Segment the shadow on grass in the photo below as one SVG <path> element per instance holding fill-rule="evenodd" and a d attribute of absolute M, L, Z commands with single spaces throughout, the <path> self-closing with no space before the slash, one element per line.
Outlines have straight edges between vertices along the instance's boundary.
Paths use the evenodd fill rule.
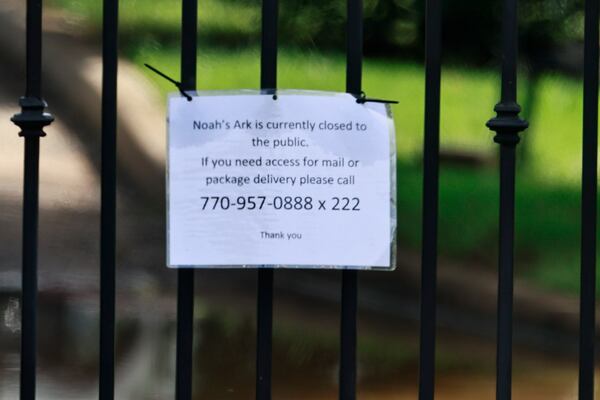
<path fill-rule="evenodd" d="M 579 288 L 580 204 L 580 189 L 574 185 L 549 183 L 538 179 L 526 170 L 517 173 L 516 205 L 516 274 L 548 288 L 574 294 Z M 497 253 L 498 205 L 498 171 L 494 168 L 476 170 L 453 166 L 443 166 L 440 172 L 439 247 L 441 255 L 467 262 L 475 261 L 475 265 L 486 265 L 495 269 Z M 399 239 L 414 248 L 419 248 L 421 237 L 421 206 L 422 174 L 420 165 L 399 160 L 398 165 L 398 225 Z"/>

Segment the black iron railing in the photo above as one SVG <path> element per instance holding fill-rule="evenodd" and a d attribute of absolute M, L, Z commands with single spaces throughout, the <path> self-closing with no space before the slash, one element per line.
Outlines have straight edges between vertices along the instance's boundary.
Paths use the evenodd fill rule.
<path fill-rule="evenodd" d="M 512 357 L 513 305 L 513 289 L 515 202 L 515 187 L 516 145 L 520 142 L 519 133 L 527 128 L 527 122 L 519 118 L 520 107 L 517 103 L 517 47 L 518 43 L 517 24 L 517 0 L 504 0 L 502 39 L 502 72 L 501 99 L 494 109 L 498 113 L 496 117 L 487 122 L 487 126 L 496 133 L 493 140 L 500 145 L 500 201 L 499 226 L 498 294 L 497 313 L 497 356 L 496 399 L 501 400 L 509 400 L 511 396 Z"/>
<path fill-rule="evenodd" d="M 425 62 L 426 76 L 425 99 L 425 113 L 423 162 L 423 193 L 422 236 L 421 317 L 419 388 L 419 400 L 430 400 L 434 399 L 435 375 L 436 303 L 437 271 L 437 252 L 439 165 L 439 146 L 441 63 L 441 0 L 428 0 L 426 4 L 426 25 Z"/>
<path fill-rule="evenodd" d="M 116 158 L 117 148 L 117 79 L 118 55 L 117 51 L 118 39 L 118 0 L 105 0 L 103 4 L 103 27 L 102 44 L 103 60 L 101 126 L 101 206 L 100 239 L 100 335 L 99 398 L 103 400 L 114 399 L 115 325 L 116 246 L 116 178 L 117 163 Z"/>
<path fill-rule="evenodd" d="M 19 101 L 23 110 L 12 118 L 25 142 L 23 217 L 21 381 L 20 397 L 24 400 L 35 400 L 36 365 L 38 178 L 40 138 L 44 136 L 43 128 L 52 122 L 52 116 L 44 111 L 46 107 L 41 90 L 42 62 L 42 0 L 27 0 L 26 81 L 25 96 Z M 495 108 L 497 115 L 486 124 L 496 134 L 494 139 L 500 146 L 500 192 L 497 369 L 497 400 L 511 399 L 514 214 L 516 148 L 520 134 L 528 125 L 519 116 L 520 108 L 517 102 L 517 0 L 504 0 L 502 40 L 502 98 Z M 423 206 L 420 363 L 419 400 L 432 400 L 435 396 L 436 289 L 439 163 L 441 60 L 442 41 L 441 28 L 442 0 L 426 0 L 426 65 Z M 118 0 L 103 0 L 102 164 L 101 175 L 101 272 L 99 397 L 103 400 L 112 400 L 114 396 L 116 200 L 117 84 Z M 581 241 L 581 304 L 579 399 L 592 400 L 594 396 L 595 310 L 598 100 L 599 72 L 599 0 L 585 0 L 585 34 Z M 177 400 L 192 399 L 194 286 L 194 270 L 181 268 L 178 272 L 176 373 L 175 396 Z M 358 272 L 342 271 L 339 394 L 340 400 L 355 400 L 356 394 Z M 258 269 L 256 368 L 256 399 L 271 400 L 273 300 L 274 270 Z M 361 92 L 363 40 L 363 0 L 348 0 L 346 92 L 359 96 Z M 277 87 L 277 38 L 278 0 L 263 0 L 262 20 L 261 89 L 272 93 Z M 181 90 L 196 90 L 198 0 L 182 0 Z"/>
<path fill-rule="evenodd" d="M 263 400 L 270 400 L 272 395 L 272 361 L 273 299 L 274 269 L 264 268 L 258 270 L 257 281 L 257 326 L 256 349 L 256 399 Z M 277 47 L 278 25 L 278 0 L 264 0 L 262 7 L 262 24 L 260 82 L 261 90 L 274 93 L 277 87 Z"/>
<path fill-rule="evenodd" d="M 20 397 L 24 400 L 34 400 L 36 395 L 37 310 L 37 266 L 38 244 L 38 217 L 39 203 L 38 199 L 40 138 L 46 135 L 42 129 L 53 121 L 53 117 L 43 111 L 47 106 L 42 96 L 42 0 L 28 0 L 26 20 L 26 83 L 25 96 L 20 99 L 21 112 L 13 116 L 12 120 L 21 130 L 19 134 L 25 140 L 24 165 L 23 216 L 22 245 L 22 314 Z"/>
<path fill-rule="evenodd" d="M 179 269 L 178 274 L 177 311 L 177 338 L 176 361 L 176 390 L 175 399 L 180 400 L 192 399 L 193 334 L 194 300 L 194 278 L 195 274 L 193 269 Z M 182 0 L 181 69 L 181 90 L 196 90 L 197 36 L 198 0 Z"/>
<path fill-rule="evenodd" d="M 584 82 L 582 172 L 581 229 L 580 337 L 580 343 L 579 356 L 580 360 L 579 379 L 579 392 L 580 400 L 594 400 L 595 349 L 596 323 L 595 315 L 596 311 L 595 303 L 596 291 L 597 190 L 598 124 L 599 50 L 599 22 L 600 6 L 598 0 L 586 0 L 585 4 L 584 53 Z"/>

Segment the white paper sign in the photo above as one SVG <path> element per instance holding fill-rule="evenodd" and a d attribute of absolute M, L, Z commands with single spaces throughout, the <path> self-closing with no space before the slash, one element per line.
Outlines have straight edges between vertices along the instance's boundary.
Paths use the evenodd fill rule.
<path fill-rule="evenodd" d="M 173 267 L 292 267 L 319 268 L 390 269 L 395 228 L 395 153 L 393 125 L 387 105 L 377 103 L 358 104 L 355 98 L 346 94 L 314 92 L 280 92 L 276 100 L 270 95 L 250 92 L 201 92 L 190 101 L 178 95 L 169 97 L 168 136 L 168 233 L 168 266 Z"/>

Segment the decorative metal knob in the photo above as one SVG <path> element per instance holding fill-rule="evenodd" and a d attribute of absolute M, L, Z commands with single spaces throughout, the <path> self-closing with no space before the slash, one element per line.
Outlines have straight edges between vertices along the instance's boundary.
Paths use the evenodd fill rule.
<path fill-rule="evenodd" d="M 42 137 L 46 135 L 43 131 L 44 127 L 49 125 L 54 121 L 54 117 L 49 113 L 43 111 L 47 107 L 47 103 L 43 100 L 36 97 L 21 97 L 19 101 L 22 111 L 11 118 L 12 122 L 22 129 L 18 136 L 31 137 Z"/>
<path fill-rule="evenodd" d="M 520 118 L 519 115 L 521 108 L 516 102 L 500 102 L 495 106 L 494 110 L 498 115 L 494 118 L 490 119 L 486 124 L 489 129 L 496 132 L 496 136 L 494 137 L 494 141 L 502 145 L 509 145 L 516 146 L 520 140 L 519 133 L 528 127 L 528 122 Z"/>

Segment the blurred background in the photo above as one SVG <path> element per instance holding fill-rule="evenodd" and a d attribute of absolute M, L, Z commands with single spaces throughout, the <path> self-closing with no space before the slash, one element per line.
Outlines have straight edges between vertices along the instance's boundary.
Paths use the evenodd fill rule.
<path fill-rule="evenodd" d="M 516 210 L 516 257 L 514 399 L 576 399 L 577 359 L 583 39 L 583 0 L 520 0 L 519 101 L 530 124 L 519 147 Z M 97 397 L 98 322 L 99 158 L 102 2 L 98 0 L 46 0 L 44 27 L 44 94 L 57 121 L 48 130 L 41 147 L 39 346 L 39 399 L 91 399 Z M 440 260 L 437 394 L 439 399 L 492 399 L 495 389 L 495 315 L 498 201 L 497 147 L 485 125 L 499 97 L 499 56 L 501 1 L 456 0 L 444 3 L 439 244 Z M 116 389 L 117 399 L 172 399 L 174 388 L 176 274 L 164 266 L 164 155 L 166 94 L 175 87 L 142 67 L 145 62 L 178 79 L 181 3 L 172 0 L 120 0 L 119 145 L 119 201 L 117 271 L 117 356 Z M 360 274 L 359 325 L 359 398 L 364 399 L 416 399 L 417 388 L 424 83 L 424 0 L 365 0 L 365 58 L 363 88 L 369 96 L 400 101 L 393 109 L 396 123 L 398 160 L 398 268 L 394 273 L 370 272 Z M 18 111 L 17 101 L 24 88 L 24 1 L 2 0 L 0 7 L 0 341 L 0 399 L 16 399 L 18 394 L 20 314 L 20 236 L 23 144 L 9 118 Z M 274 399 L 337 399 L 338 340 L 340 273 L 323 271 L 277 271 L 275 281 L 274 338 Z M 255 271 L 198 271 L 195 308 L 194 389 L 196 399 L 250 399 L 254 397 Z M 345 1 L 280 0 L 279 87 L 343 91 L 345 82 Z M 200 0 L 199 7 L 198 89 L 258 88 L 259 84 L 260 0 Z"/>

